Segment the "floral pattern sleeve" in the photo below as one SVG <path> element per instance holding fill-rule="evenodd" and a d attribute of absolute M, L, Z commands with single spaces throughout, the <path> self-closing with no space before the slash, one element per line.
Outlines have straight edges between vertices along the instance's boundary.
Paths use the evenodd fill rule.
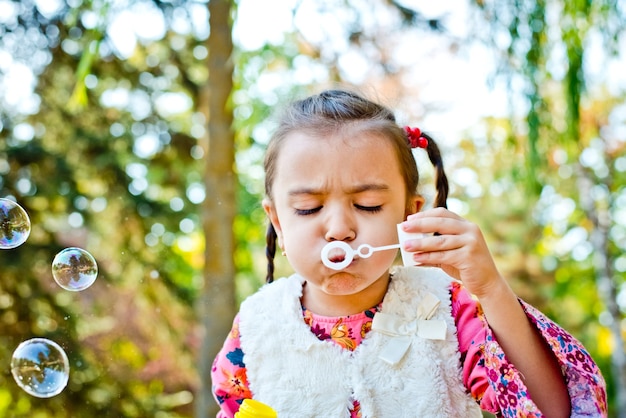
<path fill-rule="evenodd" d="M 240 405 L 244 399 L 252 397 L 248 385 L 245 365 L 243 361 L 243 352 L 240 346 L 239 331 L 239 319 L 237 315 L 233 323 L 233 326 L 221 350 L 216 357 L 213 364 L 211 372 L 213 394 L 220 407 L 220 412 L 217 414 L 217 418 L 232 418 L 239 409 Z"/>
<path fill-rule="evenodd" d="M 479 304 L 457 283 L 451 286 L 452 312 L 456 322 L 462 363 L 464 383 L 475 399 L 479 402 L 482 409 L 506 417 L 542 417 L 543 415 L 531 399 L 518 371 L 507 359 L 488 326 Z M 571 401 L 571 417 L 607 417 L 606 385 L 599 369 L 580 342 L 536 309 L 524 302 L 520 301 L 524 310 L 531 321 L 537 328 L 561 365 L 566 381 Z"/>

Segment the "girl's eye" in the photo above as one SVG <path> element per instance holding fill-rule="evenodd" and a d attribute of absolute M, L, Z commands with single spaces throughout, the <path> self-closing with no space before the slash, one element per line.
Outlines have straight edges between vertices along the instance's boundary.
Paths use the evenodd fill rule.
<path fill-rule="evenodd" d="M 318 207 L 310 209 L 296 209 L 294 210 L 296 215 L 303 216 L 311 215 L 316 213 L 320 211 L 318 210 L 321 210 L 321 206 L 319 207 Z"/>
<path fill-rule="evenodd" d="M 354 206 L 358 209 L 363 211 L 368 212 L 374 213 L 378 212 L 382 210 L 382 205 L 372 206 L 364 206 L 355 204 Z"/>

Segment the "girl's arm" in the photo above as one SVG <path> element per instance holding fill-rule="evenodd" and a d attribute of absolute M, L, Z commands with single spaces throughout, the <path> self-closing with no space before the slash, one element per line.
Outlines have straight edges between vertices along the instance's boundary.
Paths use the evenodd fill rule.
<path fill-rule="evenodd" d="M 478 297 L 490 327 L 496 339 L 511 363 L 521 372 L 523 380 L 529 391 L 532 398 L 546 417 L 570 417 L 571 412 L 570 407 L 571 403 L 565 382 L 558 364 L 552 352 L 545 343 L 536 328 L 531 325 L 516 296 L 503 279 L 499 279 L 492 290 L 483 295 Z"/>
<path fill-rule="evenodd" d="M 462 281 L 467 289 L 478 298 L 493 334 L 509 360 L 520 372 L 533 400 L 547 418 L 569 417 L 571 411 L 569 394 L 557 360 L 526 315 L 515 294 L 497 269 L 480 230 L 477 226 L 443 208 L 437 208 L 409 216 L 403 226 L 405 231 L 430 234 L 438 233 L 421 239 L 407 241 L 403 246 L 408 252 L 415 252 L 413 260 L 424 265 L 440 267 L 449 275 Z"/>
<path fill-rule="evenodd" d="M 543 417 L 541 412 L 529 395 L 520 373 L 509 360 L 493 336 L 480 305 L 467 291 L 462 285 L 454 282 L 450 286 L 452 314 L 455 320 L 463 373 L 463 381 L 468 390 L 479 403 L 482 409 L 506 417 Z M 606 383 L 596 364 L 580 342 L 536 309 L 522 301 L 520 302 L 531 323 L 541 335 L 546 344 L 550 347 L 560 366 L 566 381 L 571 400 L 571 416 L 580 417 L 607 417 Z"/>

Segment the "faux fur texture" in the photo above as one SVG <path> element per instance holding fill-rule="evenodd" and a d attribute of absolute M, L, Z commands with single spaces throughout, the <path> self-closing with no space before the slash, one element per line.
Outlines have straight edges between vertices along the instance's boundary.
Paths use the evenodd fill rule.
<path fill-rule="evenodd" d="M 400 362 L 393 366 L 380 359 L 378 355 L 390 337 L 371 330 L 354 352 L 343 349 L 329 341 L 320 341 L 303 321 L 300 301 L 303 279 L 296 275 L 278 280 L 265 286 L 241 304 L 240 315 L 241 344 L 250 387 L 254 398 L 273 407 L 281 418 L 296 417 L 350 417 L 349 410 L 354 399 L 360 401 L 363 418 L 406 417 L 481 417 L 480 409 L 462 384 L 456 329 L 451 314 L 449 287 L 450 278 L 436 268 L 399 267 L 394 270 L 389 288 L 382 305 L 382 312 L 397 315 L 409 321 L 416 319 L 418 303 L 427 291 L 433 294 L 442 301 L 432 319 L 444 320 L 447 324 L 446 340 L 427 340 L 414 335 L 409 349 Z"/>

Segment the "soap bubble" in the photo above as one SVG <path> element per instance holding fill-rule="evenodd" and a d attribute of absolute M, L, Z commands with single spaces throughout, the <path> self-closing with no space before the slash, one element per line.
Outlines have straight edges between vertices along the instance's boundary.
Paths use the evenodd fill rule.
<path fill-rule="evenodd" d="M 69 378 L 69 362 L 66 353 L 57 343 L 43 338 L 34 338 L 21 343 L 14 352 L 11 361 L 11 371 L 15 381 L 24 391 L 33 396 L 40 398 L 48 398 L 59 394 L 67 385 Z"/>
<path fill-rule="evenodd" d="M 93 284 L 97 277 L 98 271 L 96 261 L 90 253 L 82 249 L 74 247 L 70 247 L 63 250 L 56 255 L 52 264 L 52 273 L 55 280 L 62 288 L 71 291 L 81 291 L 87 288 Z"/>
<path fill-rule="evenodd" d="M 11 249 L 19 246 L 26 241 L 30 233 L 31 227 L 30 220 L 27 213 L 20 205 L 10 199 L 0 198 L 0 249 Z"/>

